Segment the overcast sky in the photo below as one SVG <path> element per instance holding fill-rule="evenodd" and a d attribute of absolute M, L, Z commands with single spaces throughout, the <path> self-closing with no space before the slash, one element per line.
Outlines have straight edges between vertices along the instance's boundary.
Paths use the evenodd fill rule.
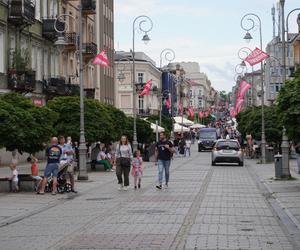
<path fill-rule="evenodd" d="M 132 47 L 132 23 L 135 17 L 141 15 L 148 15 L 153 21 L 153 29 L 149 34 L 151 41 L 147 46 L 141 40 L 143 34 L 136 32 L 136 51 L 143 51 L 159 64 L 159 56 L 161 51 L 165 48 L 172 48 L 176 53 L 176 61 L 194 61 L 200 63 L 200 70 L 206 73 L 216 89 L 230 91 L 234 83 L 235 67 L 240 61 L 237 55 L 238 50 L 244 46 L 254 48 L 259 46 L 259 34 L 258 30 L 252 31 L 253 41 L 247 45 L 243 39 L 245 32 L 240 26 L 240 21 L 244 14 L 252 12 L 260 16 L 262 23 L 264 49 L 268 41 L 272 39 L 273 28 L 271 14 L 271 8 L 274 3 L 276 8 L 276 0 L 211 0 L 209 1 L 199 0 L 115 0 L 115 49 L 120 50 L 129 51 Z M 300 8 L 300 0 L 286 0 L 286 15 L 291 9 Z M 299 12 L 295 12 L 289 19 L 290 32 L 297 32 L 296 17 Z"/>

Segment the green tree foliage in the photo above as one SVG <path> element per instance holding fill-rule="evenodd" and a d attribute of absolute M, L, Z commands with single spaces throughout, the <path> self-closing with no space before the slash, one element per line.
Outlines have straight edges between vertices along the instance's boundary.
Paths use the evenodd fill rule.
<path fill-rule="evenodd" d="M 284 125 L 287 130 L 288 135 L 291 139 L 300 140 L 300 68 L 295 74 L 295 78 L 293 80 L 287 81 L 281 89 L 277 101 L 277 106 Z"/>
<path fill-rule="evenodd" d="M 242 112 L 237 115 L 238 129 L 242 134 L 245 139 L 247 134 L 251 134 L 254 139 L 260 141 L 261 139 L 261 107 L 255 107 L 254 109 L 250 108 Z M 265 107 L 264 111 L 265 117 L 265 129 L 266 139 L 268 143 L 279 144 L 281 140 L 282 132 L 282 122 L 275 106 Z"/>
<path fill-rule="evenodd" d="M 167 133 L 170 133 L 172 130 L 172 120 L 173 118 L 163 115 L 162 116 L 161 123 L 161 127 L 163 127 L 165 129 Z M 159 121 L 159 115 L 152 115 L 147 118 L 148 121 L 155 124 L 157 122 L 155 121 Z"/>
<path fill-rule="evenodd" d="M 87 142 L 91 142 L 100 141 L 106 143 L 113 141 L 118 141 L 123 134 L 127 136 L 132 142 L 133 132 L 133 119 L 128 117 L 121 111 L 110 105 L 103 104 L 96 100 L 92 99 L 85 99 L 85 134 Z M 80 117 L 80 101 L 79 97 L 73 97 L 69 96 L 67 97 L 58 97 L 48 102 L 47 106 L 58 114 L 59 118 L 55 126 L 55 128 L 59 134 L 72 137 L 74 141 L 79 141 Z M 137 118 L 137 133 L 139 142 L 148 142 L 152 134 L 150 124 Z"/>
<path fill-rule="evenodd" d="M 136 122 L 137 128 L 137 138 L 139 143 L 149 143 L 153 141 L 154 139 L 154 134 L 151 128 L 151 127 L 150 123 L 138 118 L 137 119 L 137 124 Z M 133 119 L 132 117 L 128 117 L 126 120 L 126 122 L 123 127 L 122 134 L 126 135 L 130 141 L 133 141 Z"/>
<path fill-rule="evenodd" d="M 25 152 L 34 153 L 44 149 L 44 144 L 49 141 L 49 137 L 55 133 L 53 125 L 57 118 L 57 115 L 47 107 L 37 107 L 33 105 L 29 99 L 19 94 L 12 93 L 0 95 L 0 121 L 1 119 L 0 128 L 0 147 L 4 147 L 10 151 L 17 150 L 21 153 Z"/>

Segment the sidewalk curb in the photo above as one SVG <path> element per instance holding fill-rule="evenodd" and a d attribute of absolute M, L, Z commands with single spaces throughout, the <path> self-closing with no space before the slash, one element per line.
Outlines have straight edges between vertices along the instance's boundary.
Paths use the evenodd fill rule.
<path fill-rule="evenodd" d="M 298 229 L 300 232 L 300 222 L 296 219 L 298 218 L 295 218 L 289 210 L 289 209 L 284 206 L 278 198 L 273 195 L 276 195 L 276 193 L 272 191 L 272 189 L 264 182 L 266 181 L 261 181 L 268 191 L 276 201 L 279 205 L 284 212 L 285 210 L 285 212 L 287 215 L 292 221 Z"/>

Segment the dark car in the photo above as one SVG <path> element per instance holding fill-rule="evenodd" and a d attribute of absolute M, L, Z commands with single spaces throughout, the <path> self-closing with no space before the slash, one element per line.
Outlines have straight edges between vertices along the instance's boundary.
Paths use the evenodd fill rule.
<path fill-rule="evenodd" d="M 198 152 L 200 152 L 204 150 L 210 150 L 212 149 L 214 145 L 217 140 L 217 136 L 216 129 L 214 128 L 201 128 L 199 132 L 198 148 Z"/>

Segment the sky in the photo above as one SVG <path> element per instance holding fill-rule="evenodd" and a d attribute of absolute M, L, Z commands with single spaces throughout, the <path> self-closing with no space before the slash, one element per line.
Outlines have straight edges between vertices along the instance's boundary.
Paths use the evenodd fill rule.
<path fill-rule="evenodd" d="M 146 45 L 141 41 L 143 34 L 137 30 L 135 34 L 135 51 L 143 51 L 155 61 L 159 66 L 160 55 L 161 51 L 166 48 L 174 49 L 176 56 L 175 62 L 198 62 L 200 65 L 200 71 L 206 73 L 214 88 L 219 91 L 224 90 L 229 92 L 234 84 L 234 79 L 236 74 L 235 67 L 241 61 L 238 57 L 238 53 L 239 49 L 246 46 L 252 49 L 259 46 L 259 25 L 251 31 L 253 39 L 250 43 L 246 43 L 243 38 L 246 32 L 241 28 L 240 23 L 243 16 L 248 13 L 254 13 L 261 18 L 262 26 L 263 49 L 272 38 L 273 34 L 273 27 L 271 13 L 271 9 L 274 4 L 276 8 L 277 0 L 210 0 L 210 1 L 198 0 L 115 0 L 115 50 L 129 51 L 132 47 L 132 37 L 133 21 L 135 17 L 142 15 L 147 15 L 153 20 L 153 28 L 148 35 L 151 39 L 150 43 Z M 300 12 L 296 11 L 289 17 L 289 32 L 298 32 L 296 21 L 297 14 Z M 300 8 L 300 0 L 286 0 L 285 9 L 286 14 L 290 11 L 296 8 Z M 276 34 L 278 29 L 278 22 L 276 25 Z"/>

